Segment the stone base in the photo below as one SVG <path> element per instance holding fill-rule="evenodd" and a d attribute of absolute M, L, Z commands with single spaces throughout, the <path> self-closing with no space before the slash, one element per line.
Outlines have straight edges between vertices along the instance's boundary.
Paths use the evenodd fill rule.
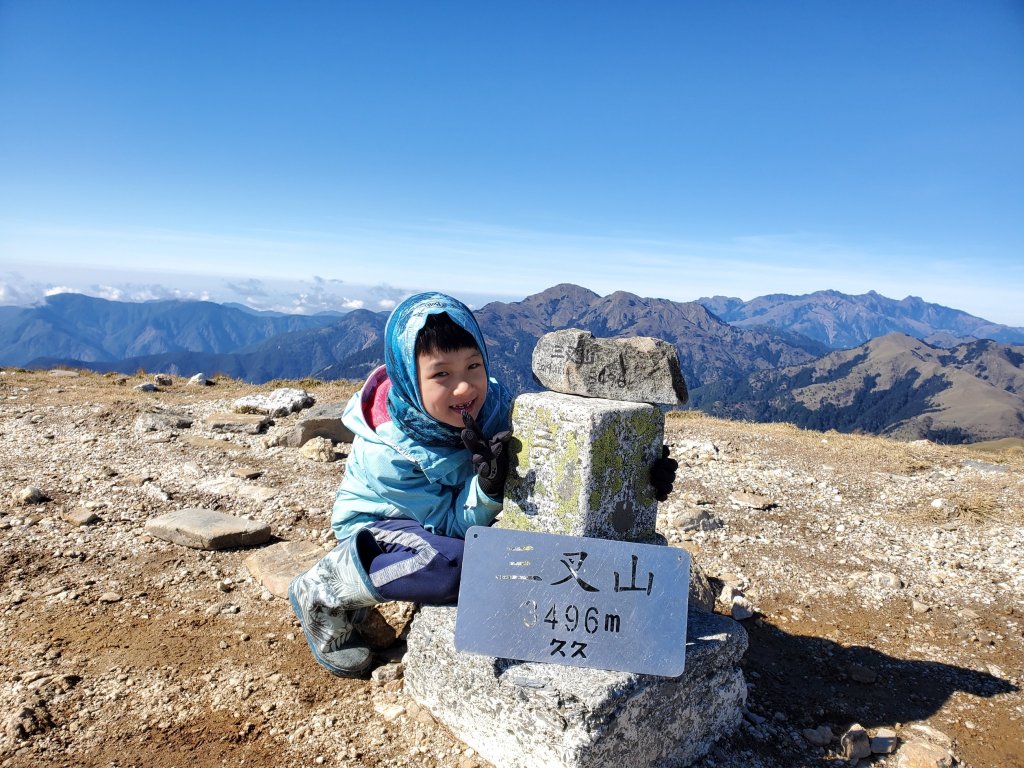
<path fill-rule="evenodd" d="M 631 768 L 683 768 L 707 753 L 714 741 L 730 733 L 740 723 L 747 688 L 737 664 L 747 646 L 747 634 L 737 622 L 720 615 L 691 609 L 688 616 L 686 670 L 678 679 L 499 659 L 454 650 L 455 608 L 425 607 L 416 618 L 409 635 L 405 666 L 405 690 L 463 741 L 498 768 L 594 768 L 627 764 Z"/>

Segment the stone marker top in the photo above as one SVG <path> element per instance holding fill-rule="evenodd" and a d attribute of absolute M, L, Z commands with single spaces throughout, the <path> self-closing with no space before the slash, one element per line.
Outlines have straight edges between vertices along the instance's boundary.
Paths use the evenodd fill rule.
<path fill-rule="evenodd" d="M 568 329 L 546 334 L 539 339 L 532 356 L 532 369 L 540 383 L 547 388 L 560 393 L 625 401 L 676 405 L 687 402 L 688 394 L 675 347 L 668 342 L 651 337 L 611 338 L 595 338 L 592 333 L 578 329 Z"/>

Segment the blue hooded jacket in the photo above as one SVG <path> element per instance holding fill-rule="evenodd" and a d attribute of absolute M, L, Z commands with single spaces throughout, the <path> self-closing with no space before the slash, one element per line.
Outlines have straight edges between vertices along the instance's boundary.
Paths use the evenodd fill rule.
<path fill-rule="evenodd" d="M 332 527 L 339 540 L 347 537 L 360 528 L 382 518 L 414 519 L 427 529 L 441 535 L 462 538 L 472 525 L 490 525 L 502 507 L 502 501 L 490 498 L 480 488 L 467 450 L 458 438 L 459 431 L 430 418 L 423 405 L 416 372 L 415 339 L 429 315 L 443 312 L 474 337 L 488 369 L 488 359 L 483 336 L 470 310 L 455 299 L 440 293 L 424 293 L 406 299 L 392 312 L 385 329 L 385 365 L 375 370 L 346 406 L 342 420 L 356 435 L 344 478 L 338 490 L 332 512 Z M 511 398 L 506 388 L 489 377 L 487 395 L 477 422 L 487 437 L 508 428 Z M 391 420 L 372 428 L 365 415 L 384 379 L 391 379 L 387 408 Z"/>

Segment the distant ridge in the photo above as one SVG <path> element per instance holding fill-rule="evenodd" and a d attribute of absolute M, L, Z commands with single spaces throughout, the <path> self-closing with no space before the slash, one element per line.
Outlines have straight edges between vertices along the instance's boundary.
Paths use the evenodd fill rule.
<path fill-rule="evenodd" d="M 872 291 L 862 295 L 849 295 L 829 289 L 802 295 L 776 294 L 761 296 L 745 302 L 736 298 L 718 296 L 697 300 L 725 322 L 741 327 L 767 326 L 800 334 L 823 343 L 834 349 L 851 348 L 888 333 L 899 332 L 924 340 L 935 346 L 951 347 L 966 341 L 986 338 L 1008 344 L 1024 344 L 1024 329 L 997 324 L 958 310 L 927 302 L 917 297 L 909 296 L 901 300 L 890 299 Z"/>
<path fill-rule="evenodd" d="M 516 392 L 536 390 L 530 360 L 537 339 L 545 333 L 567 327 L 583 328 L 599 336 L 653 336 L 674 343 L 691 393 L 690 406 L 719 415 L 758 421 L 789 421 L 808 428 L 856 431 L 957 442 L 1024 435 L 1024 408 L 1021 404 L 1023 347 L 986 340 L 958 341 L 964 330 L 993 330 L 1012 337 L 1016 330 L 912 298 L 898 302 L 873 294 L 855 298 L 828 290 L 801 297 L 762 297 L 756 313 L 739 300 L 717 297 L 699 302 L 676 302 L 619 291 L 605 296 L 567 282 L 515 302 L 492 302 L 476 312 L 488 344 L 493 374 Z M 361 379 L 383 361 L 383 331 L 388 313 L 357 310 L 342 315 L 292 316 L 250 312 L 205 302 L 161 302 L 130 304 L 76 296 L 58 296 L 39 309 L 0 312 L 0 334 L 7 365 L 83 367 L 101 371 L 224 374 L 257 384 L 274 379 Z M 826 334 L 835 343 L 886 323 L 908 323 L 910 315 L 918 332 L 938 342 L 928 343 L 905 333 L 886 334 L 839 352 L 797 330 Z M 85 352 L 94 359 L 50 354 L 27 359 L 11 356 L 45 348 Z M 719 317 L 746 313 L 734 326 Z M 878 315 L 896 306 L 903 308 L 894 316 Z M 136 350 L 157 350 L 151 354 L 122 354 Z"/>

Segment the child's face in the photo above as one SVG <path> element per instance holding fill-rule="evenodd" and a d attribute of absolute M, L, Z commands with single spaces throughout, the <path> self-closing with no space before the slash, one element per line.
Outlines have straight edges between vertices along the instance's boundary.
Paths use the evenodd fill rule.
<path fill-rule="evenodd" d="M 459 428 L 463 428 L 462 411 L 468 411 L 474 418 L 478 418 L 487 394 L 488 383 L 481 353 L 476 347 L 466 347 L 450 352 L 432 351 L 417 354 L 417 376 L 422 399 L 428 414 L 440 422 Z"/>

